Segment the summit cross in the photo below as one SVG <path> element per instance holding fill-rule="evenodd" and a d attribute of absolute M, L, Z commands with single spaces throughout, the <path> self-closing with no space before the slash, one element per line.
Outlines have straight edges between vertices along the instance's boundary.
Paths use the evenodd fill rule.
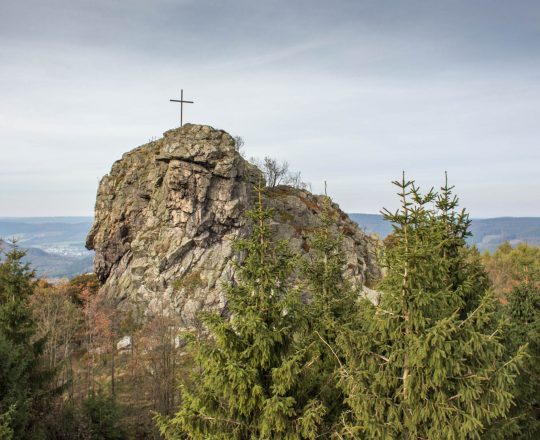
<path fill-rule="evenodd" d="M 181 89 L 181 95 L 180 100 L 170 99 L 171 102 L 176 102 L 180 103 L 180 127 L 184 126 L 183 125 L 183 104 L 186 103 L 195 103 L 192 101 L 188 101 L 183 99 L 183 89 Z"/>

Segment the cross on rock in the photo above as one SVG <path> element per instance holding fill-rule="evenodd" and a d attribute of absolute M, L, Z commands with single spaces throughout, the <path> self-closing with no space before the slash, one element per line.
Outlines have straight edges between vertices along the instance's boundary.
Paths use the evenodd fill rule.
<path fill-rule="evenodd" d="M 183 100 L 183 89 L 181 89 L 181 95 L 180 100 L 170 99 L 171 102 L 176 102 L 180 103 L 180 127 L 184 126 L 183 125 L 183 104 L 186 103 L 194 103 L 193 101 L 189 101 Z"/>

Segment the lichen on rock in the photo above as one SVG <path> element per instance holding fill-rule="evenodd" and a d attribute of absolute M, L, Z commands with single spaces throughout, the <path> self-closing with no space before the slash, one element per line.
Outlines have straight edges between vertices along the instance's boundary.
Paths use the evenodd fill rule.
<path fill-rule="evenodd" d="M 200 310 L 222 310 L 225 306 L 222 284 L 234 278 L 231 260 L 234 256 L 233 241 L 247 230 L 245 212 L 253 202 L 253 188 L 263 180 L 261 171 L 240 156 L 235 147 L 235 140 L 227 133 L 208 126 L 187 124 L 181 128 L 167 131 L 162 138 L 139 147 L 125 154 L 113 165 L 110 173 L 101 179 L 96 200 L 94 224 L 87 238 L 87 248 L 95 250 L 95 271 L 101 283 L 100 293 L 114 299 L 124 308 L 138 307 L 151 312 L 165 297 L 177 309 L 186 328 L 194 327 Z M 265 191 L 265 203 L 274 209 L 273 227 L 279 237 L 287 239 L 293 249 L 300 252 L 309 252 L 308 235 L 319 225 L 325 197 L 289 187 L 275 187 Z M 337 227 L 343 234 L 343 247 L 347 257 L 347 274 L 358 286 L 370 285 L 381 275 L 374 258 L 375 241 L 366 235 L 333 203 L 331 208 L 338 220 Z"/>

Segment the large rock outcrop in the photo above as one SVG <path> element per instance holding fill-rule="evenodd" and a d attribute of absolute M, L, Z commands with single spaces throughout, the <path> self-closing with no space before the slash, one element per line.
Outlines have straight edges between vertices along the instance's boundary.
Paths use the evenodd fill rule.
<path fill-rule="evenodd" d="M 206 126 L 186 124 L 181 128 L 167 131 L 163 138 L 137 148 L 123 155 L 100 183 L 96 202 L 94 224 L 87 238 L 87 248 L 95 250 L 95 271 L 102 285 L 100 293 L 118 301 L 120 307 L 151 311 L 162 306 L 165 301 L 180 313 L 185 327 L 193 327 L 200 309 L 223 309 L 225 305 L 221 285 L 234 277 L 231 260 L 234 256 L 233 240 L 248 229 L 244 212 L 253 202 L 252 188 L 262 180 L 261 171 L 238 155 L 233 138 L 225 132 Z M 276 187 L 265 191 L 265 203 L 274 208 L 274 228 L 279 236 L 287 239 L 292 247 L 303 252 L 309 252 L 308 234 L 319 225 L 325 197 L 289 187 Z M 376 280 L 380 273 L 374 260 L 375 241 L 366 235 L 334 203 L 331 207 L 338 219 L 338 228 L 343 232 L 348 276 L 359 285 L 368 286 Z"/>

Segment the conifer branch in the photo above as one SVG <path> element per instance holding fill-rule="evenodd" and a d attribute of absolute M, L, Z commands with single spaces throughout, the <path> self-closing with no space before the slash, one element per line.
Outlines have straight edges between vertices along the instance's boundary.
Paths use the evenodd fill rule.
<path fill-rule="evenodd" d="M 468 314 L 466 318 L 459 323 L 458 327 L 460 328 L 470 319 L 482 308 L 483 308 L 483 304 L 482 302 L 469 314 Z"/>
<path fill-rule="evenodd" d="M 341 361 L 339 357 L 333 349 L 324 338 L 320 335 L 318 331 L 315 331 L 315 333 L 321 340 L 331 351 L 340 366 L 340 368 L 344 370 L 347 376 L 347 371 L 345 370 Z"/>

